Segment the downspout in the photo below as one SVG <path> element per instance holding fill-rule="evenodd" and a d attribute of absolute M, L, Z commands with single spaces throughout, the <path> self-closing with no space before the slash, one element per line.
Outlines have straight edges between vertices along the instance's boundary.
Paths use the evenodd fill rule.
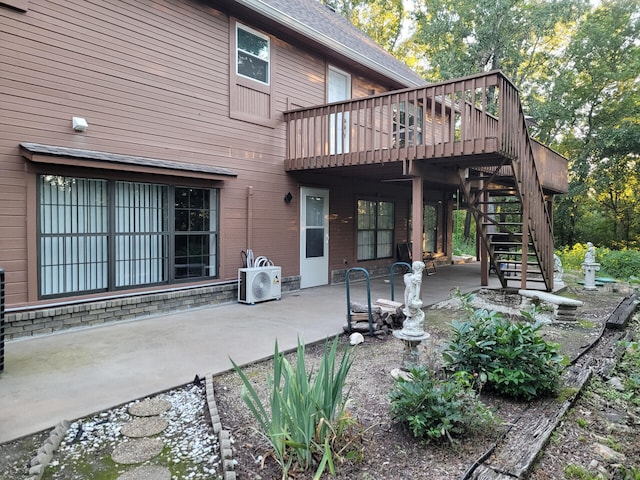
<path fill-rule="evenodd" d="M 247 226 L 246 230 L 247 234 L 246 241 L 246 247 L 247 251 L 253 248 L 252 243 L 253 231 L 252 227 L 253 223 L 253 187 L 248 185 L 247 190 Z"/>

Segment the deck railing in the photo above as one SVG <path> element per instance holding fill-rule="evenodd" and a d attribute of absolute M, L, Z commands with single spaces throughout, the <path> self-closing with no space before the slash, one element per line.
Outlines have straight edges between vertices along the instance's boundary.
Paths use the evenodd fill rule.
<path fill-rule="evenodd" d="M 288 130 L 287 169 L 291 170 L 418 159 L 448 157 L 493 152 L 499 149 L 499 132 L 503 129 L 499 115 L 499 106 L 504 93 L 500 91 L 502 73 L 494 72 L 436 84 L 363 98 L 338 102 L 311 108 L 293 110 L 285 113 Z"/>
<path fill-rule="evenodd" d="M 500 104 L 500 118 L 510 118 L 510 122 L 500 122 L 500 131 L 502 150 L 513 162 L 513 170 L 520 194 L 523 210 L 523 218 L 528 219 L 528 223 L 523 226 L 523 238 L 527 238 L 526 233 L 530 235 L 546 285 L 550 291 L 553 286 L 553 257 L 554 251 L 552 222 L 547 208 L 547 204 L 534 157 L 532 142 L 528 133 L 525 117 L 519 98 L 519 92 L 506 77 L 501 77 L 499 87 L 504 96 Z M 526 262 L 523 262 L 523 268 L 526 269 Z"/>
<path fill-rule="evenodd" d="M 287 132 L 287 149 L 286 170 L 299 170 L 432 159 L 446 163 L 448 158 L 464 157 L 468 165 L 487 165 L 491 158 L 511 160 L 528 222 L 524 227 L 529 229 L 545 278 L 551 278 L 553 270 L 553 250 L 552 227 L 542 187 L 541 177 L 534 160 L 534 147 L 528 133 L 524 114 L 517 89 L 501 72 L 495 71 L 425 86 L 286 112 Z"/>

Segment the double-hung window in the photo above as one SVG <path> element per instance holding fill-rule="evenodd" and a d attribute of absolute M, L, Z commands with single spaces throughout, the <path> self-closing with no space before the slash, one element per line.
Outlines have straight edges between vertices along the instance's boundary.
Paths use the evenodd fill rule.
<path fill-rule="evenodd" d="M 277 114 L 274 86 L 276 78 L 276 48 L 268 34 L 255 30 L 240 23 L 232 18 L 230 22 L 229 37 L 229 116 L 234 119 L 274 128 L 281 124 Z"/>
<path fill-rule="evenodd" d="M 38 207 L 39 269 L 39 293 L 42 298 L 106 291 L 149 285 L 165 284 L 180 280 L 213 277 L 217 276 L 218 227 L 218 190 L 147 183 L 41 175 L 39 179 Z"/>
<path fill-rule="evenodd" d="M 386 201 L 357 200 L 357 260 L 369 260 L 383 258 L 389 258 L 393 256 L 394 211 L 394 203 Z"/>
<path fill-rule="evenodd" d="M 236 62 L 237 74 L 257 81 L 267 85 L 270 83 L 270 42 L 269 38 L 255 31 L 243 26 L 236 24 Z"/>

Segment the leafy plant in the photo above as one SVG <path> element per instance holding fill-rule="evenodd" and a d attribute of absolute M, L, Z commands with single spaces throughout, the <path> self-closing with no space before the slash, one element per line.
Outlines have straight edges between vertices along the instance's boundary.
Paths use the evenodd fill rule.
<path fill-rule="evenodd" d="M 628 250 L 615 250 L 607 251 L 602 257 L 600 262 L 603 270 L 604 270 L 612 277 L 626 280 L 635 275 L 640 271 L 640 251 L 636 250 Z"/>
<path fill-rule="evenodd" d="M 264 403 L 241 368 L 232 360 L 233 366 L 243 382 L 242 397 L 273 449 L 274 457 L 281 467 L 283 480 L 287 478 L 289 470 L 293 467 L 306 470 L 314 466 L 314 458 L 320 458 L 314 478 L 318 478 L 326 469 L 335 474 L 334 460 L 348 450 L 350 443 L 347 439 L 350 427 L 355 423 L 346 412 L 347 399 L 343 394 L 346 378 L 352 363 L 352 350 L 346 350 L 336 367 L 338 340 L 337 336 L 331 345 L 327 342 L 317 373 L 307 373 L 305 365 L 305 345 L 298 340 L 295 369 L 280 351 L 276 340 L 273 361 L 273 376 L 267 379 L 270 395 L 268 404 Z"/>
<path fill-rule="evenodd" d="M 620 474 L 622 475 L 622 479 L 625 480 L 640 480 L 640 469 L 633 466 L 629 467 L 624 466 L 620 466 Z"/>
<path fill-rule="evenodd" d="M 444 345 L 442 354 L 448 371 L 474 372 L 486 376 L 487 380 L 486 386 L 504 395 L 527 400 L 557 392 L 559 376 L 567 360 L 559 352 L 559 344 L 545 342 L 538 331 L 544 326 L 540 322 L 528 323 L 512 323 L 498 312 L 476 309 L 468 320 L 452 322 L 453 337 Z"/>
<path fill-rule="evenodd" d="M 391 413 L 396 420 L 407 423 L 415 437 L 431 440 L 438 440 L 445 438 L 450 442 L 466 432 L 477 431 L 488 426 L 498 424 L 493 414 L 478 398 L 472 386 L 472 376 L 465 372 L 458 372 L 445 381 L 438 379 L 424 368 L 414 368 L 409 373 L 408 378 L 399 377 L 389 395 L 391 403 Z"/>
<path fill-rule="evenodd" d="M 640 271 L 640 251 L 636 249 L 631 249 L 611 250 L 605 247 L 598 247 L 596 250 L 596 262 L 601 263 L 601 275 L 606 274 L 615 278 L 623 280 L 627 280 L 632 284 L 637 278 L 637 272 Z M 560 249 L 556 252 L 561 259 L 565 270 L 581 270 L 586 250 L 586 244 L 578 243 L 570 247 L 566 246 Z"/>
<path fill-rule="evenodd" d="M 582 467 L 578 465 L 573 464 L 569 464 L 564 467 L 564 473 L 566 478 L 570 480 L 597 480 L 603 478 L 598 474 L 593 474 L 586 470 Z"/>

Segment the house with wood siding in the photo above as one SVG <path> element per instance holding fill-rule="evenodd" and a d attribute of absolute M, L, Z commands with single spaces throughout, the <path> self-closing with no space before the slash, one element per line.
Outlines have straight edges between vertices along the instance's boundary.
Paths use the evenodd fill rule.
<path fill-rule="evenodd" d="M 452 260 L 452 217 L 454 208 L 469 208 L 476 218 L 483 284 L 492 265 L 504 286 L 553 289 L 552 200 L 567 189 L 567 160 L 529 136 L 517 88 L 499 71 L 430 85 L 338 15 L 314 0 L 0 0 L 0 268 L 5 270 L 7 335 L 12 338 L 238 299 L 239 281 L 248 251 L 281 268 L 271 280 L 284 291 L 342 282 L 349 267 L 362 267 L 374 274 L 387 274 L 403 245 L 415 260 L 426 255 L 444 264 Z"/>

